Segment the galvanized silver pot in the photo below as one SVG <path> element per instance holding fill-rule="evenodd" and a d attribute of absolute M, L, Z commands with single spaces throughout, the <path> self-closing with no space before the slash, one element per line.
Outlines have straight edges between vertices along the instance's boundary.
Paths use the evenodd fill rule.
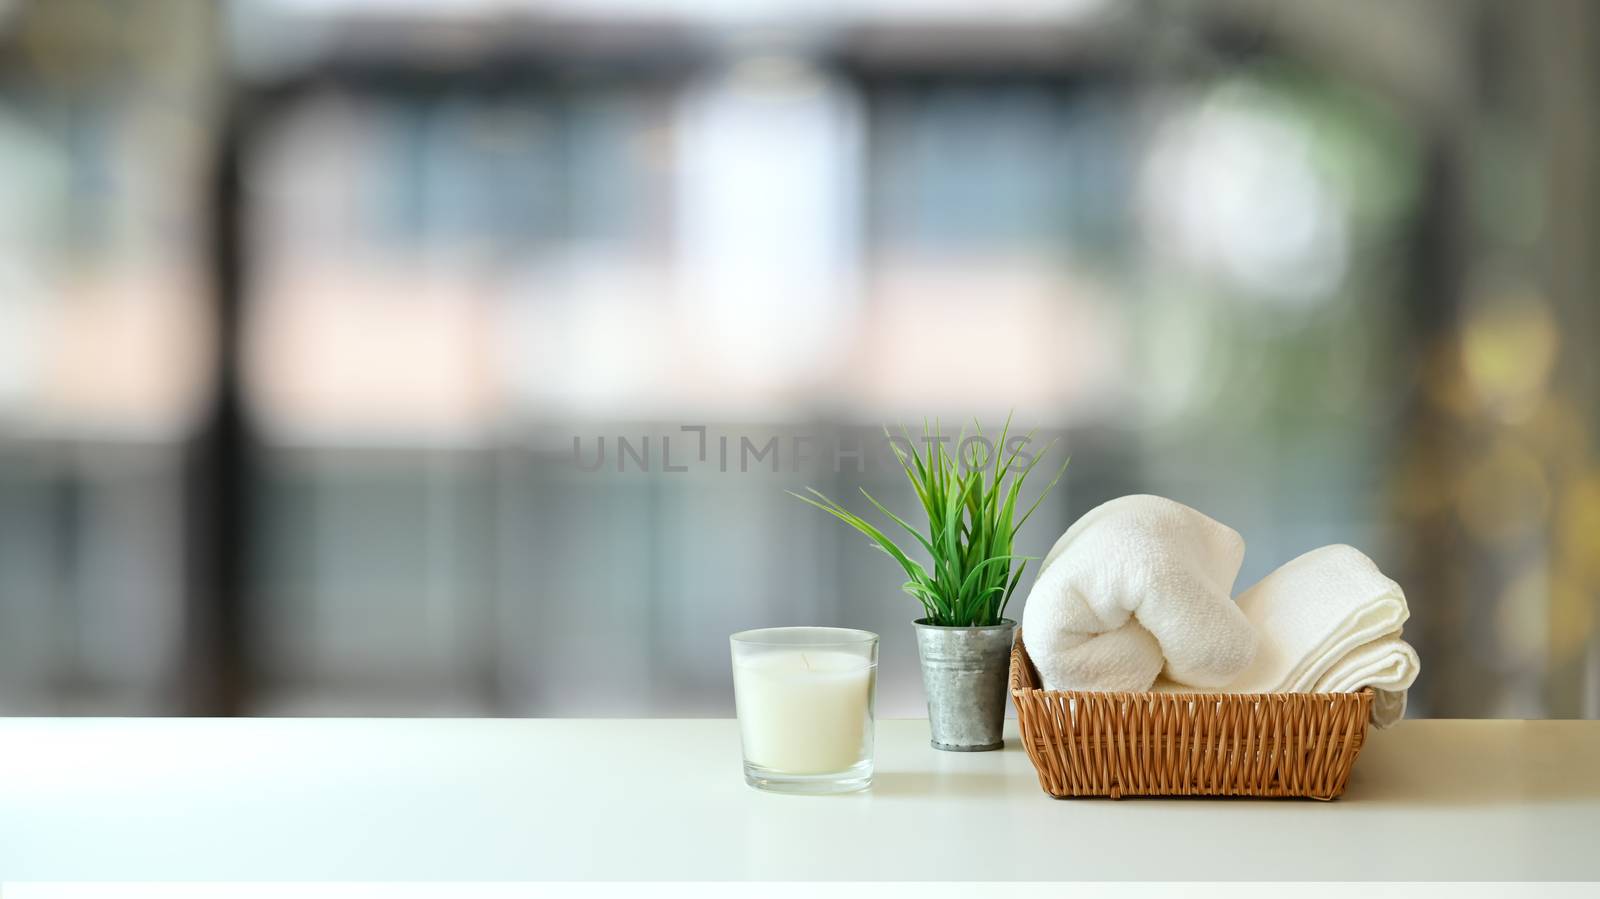
<path fill-rule="evenodd" d="M 915 622 L 931 730 L 932 747 L 950 751 L 981 751 L 1001 749 L 1009 659 L 1016 622 L 1004 618 L 999 625 L 984 627 L 939 627 L 920 619 Z"/>

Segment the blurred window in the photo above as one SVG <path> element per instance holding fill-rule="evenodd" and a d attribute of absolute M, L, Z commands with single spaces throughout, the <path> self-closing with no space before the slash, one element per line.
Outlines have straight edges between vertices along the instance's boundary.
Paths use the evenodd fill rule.
<path fill-rule="evenodd" d="M 212 15 L 198 3 L 141 3 L 142 15 L 122 17 L 116 5 L 64 0 L 56 3 L 0 4 L 0 712 L 171 712 L 179 707 L 175 681 L 183 614 L 181 444 L 191 433 L 210 384 L 209 241 L 203 226 L 213 73 Z"/>

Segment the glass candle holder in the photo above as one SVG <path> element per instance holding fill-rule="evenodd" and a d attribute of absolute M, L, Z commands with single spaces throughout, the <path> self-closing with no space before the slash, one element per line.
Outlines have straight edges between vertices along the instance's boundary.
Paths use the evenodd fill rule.
<path fill-rule="evenodd" d="M 797 793 L 839 793 L 869 787 L 873 772 L 875 689 L 879 636 L 864 630 L 820 627 L 787 627 L 743 631 L 730 637 L 737 715 L 741 734 L 746 782 L 759 789 Z"/>

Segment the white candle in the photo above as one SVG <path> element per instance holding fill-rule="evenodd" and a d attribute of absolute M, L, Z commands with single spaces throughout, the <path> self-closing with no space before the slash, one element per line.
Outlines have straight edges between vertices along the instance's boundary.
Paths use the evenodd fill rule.
<path fill-rule="evenodd" d="M 768 770 L 788 774 L 822 774 L 845 771 L 870 756 L 870 709 L 876 666 L 861 654 L 829 649 L 784 646 L 765 648 L 734 658 L 736 704 L 746 761 Z"/>

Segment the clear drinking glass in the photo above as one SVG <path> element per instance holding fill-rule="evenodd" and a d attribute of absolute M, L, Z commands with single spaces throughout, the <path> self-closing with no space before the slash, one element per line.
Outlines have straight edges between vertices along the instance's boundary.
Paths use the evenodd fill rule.
<path fill-rule="evenodd" d="M 787 627 L 743 631 L 730 637 L 737 714 L 743 746 L 745 778 L 751 786 L 766 790 L 796 793 L 839 793 L 869 787 L 873 772 L 875 688 L 879 635 L 863 630 L 821 627 Z"/>

